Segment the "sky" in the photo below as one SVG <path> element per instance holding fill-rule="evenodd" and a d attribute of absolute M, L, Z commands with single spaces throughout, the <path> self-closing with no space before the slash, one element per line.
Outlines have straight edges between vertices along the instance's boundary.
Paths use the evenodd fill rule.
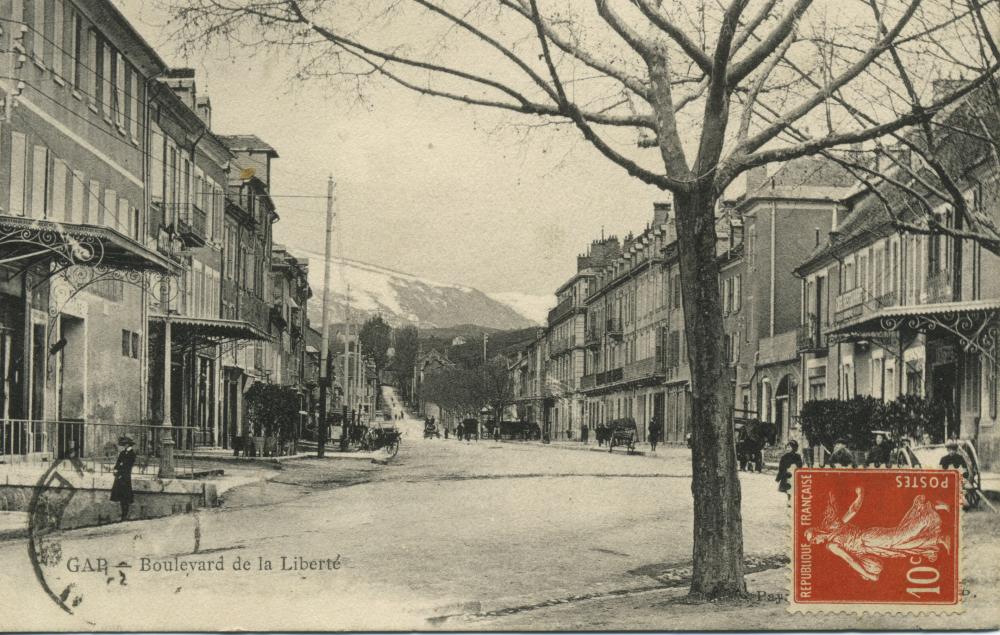
<path fill-rule="evenodd" d="M 281 218 L 275 237 L 294 251 L 296 246 L 322 253 L 324 236 L 326 177 L 332 173 L 337 185 L 336 209 L 338 216 L 335 253 L 437 281 L 472 286 L 489 293 L 550 294 L 575 272 L 575 257 L 600 235 L 639 232 L 652 217 L 652 203 L 668 196 L 635 180 L 599 154 L 573 130 L 531 129 L 509 125 L 535 123 L 527 118 L 513 118 L 389 87 L 366 90 L 363 101 L 322 84 L 290 80 L 290 68 L 284 61 L 250 57 L 243 51 L 212 50 L 192 59 L 180 59 L 164 25 L 167 18 L 150 0 L 116 0 L 117 5 L 170 65 L 195 67 L 199 94 L 208 93 L 213 103 L 213 131 L 222 134 L 254 133 L 277 149 L 272 185 Z"/>

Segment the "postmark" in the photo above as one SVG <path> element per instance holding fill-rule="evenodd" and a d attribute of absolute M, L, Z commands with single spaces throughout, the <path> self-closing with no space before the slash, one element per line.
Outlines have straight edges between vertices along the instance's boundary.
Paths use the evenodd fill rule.
<path fill-rule="evenodd" d="M 956 612 L 961 610 L 960 553 L 961 476 L 954 470 L 861 469 L 857 470 L 805 468 L 794 473 L 790 607 L 791 611 L 820 611 L 875 612 L 917 611 Z"/>

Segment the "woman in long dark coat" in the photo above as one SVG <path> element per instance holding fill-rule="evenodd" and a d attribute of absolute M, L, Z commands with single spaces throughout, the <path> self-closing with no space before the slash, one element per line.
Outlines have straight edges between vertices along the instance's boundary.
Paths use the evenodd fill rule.
<path fill-rule="evenodd" d="M 794 469 L 801 468 L 803 464 L 801 456 L 798 451 L 798 442 L 793 439 L 788 441 L 786 447 L 788 451 L 780 458 L 777 474 L 775 479 L 778 483 L 778 491 L 785 493 L 788 499 L 788 506 L 791 506 L 791 494 L 792 486 L 791 481 Z"/>
<path fill-rule="evenodd" d="M 121 508 L 121 520 L 125 521 L 134 498 L 131 477 L 132 470 L 136 459 L 133 440 L 127 436 L 119 437 L 119 445 L 124 446 L 118 456 L 113 470 L 114 476 L 114 482 L 112 487 L 110 501 L 119 502 Z"/>

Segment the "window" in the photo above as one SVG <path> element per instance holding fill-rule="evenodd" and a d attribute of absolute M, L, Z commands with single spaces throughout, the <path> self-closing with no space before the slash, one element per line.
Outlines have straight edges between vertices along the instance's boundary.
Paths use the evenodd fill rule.
<path fill-rule="evenodd" d="M 124 198 L 118 198 L 117 205 L 116 216 L 114 226 L 120 232 L 130 236 L 133 236 L 133 229 L 131 226 L 131 213 L 128 200 Z"/>
<path fill-rule="evenodd" d="M 139 98 L 139 90 L 140 76 L 134 69 L 130 69 L 129 78 L 128 103 L 129 105 L 127 115 L 129 119 L 128 125 L 131 137 L 133 141 L 137 142 L 139 137 L 139 123 L 142 110 Z"/>
<path fill-rule="evenodd" d="M 49 216 L 60 221 L 67 220 L 66 211 L 66 182 L 67 172 L 66 163 L 56 158 L 53 163 L 51 194 L 51 203 L 49 212 Z"/>
<path fill-rule="evenodd" d="M 884 398 L 883 383 L 882 384 L 883 376 L 882 370 L 883 366 L 883 360 L 876 358 L 871 360 L 870 395 L 879 398 Z"/>
<path fill-rule="evenodd" d="M 25 135 L 15 132 L 11 132 L 11 149 L 9 195 L 9 212 L 13 215 L 23 216 L 25 211 L 25 201 L 26 153 L 27 149 Z"/>
<path fill-rule="evenodd" d="M 102 56 L 101 97 L 102 111 L 106 120 L 111 121 L 114 112 L 115 98 L 114 94 L 116 78 L 116 53 L 107 41 L 101 41 Z"/>
<path fill-rule="evenodd" d="M 125 102 L 126 86 L 126 75 L 127 71 L 126 64 L 123 57 L 120 52 L 115 52 L 113 59 L 112 77 L 114 78 L 114 92 L 113 107 L 116 123 L 119 128 L 124 131 L 125 127 L 125 122 L 126 106 Z"/>
<path fill-rule="evenodd" d="M 99 224 L 103 226 L 115 228 L 118 224 L 116 217 L 118 206 L 118 199 L 116 191 L 111 189 L 106 189 L 104 193 L 104 202 L 99 211 Z"/>
<path fill-rule="evenodd" d="M 30 3 L 32 14 L 32 26 L 31 51 L 36 61 L 44 63 L 45 33 L 46 18 L 45 13 L 45 0 L 36 0 Z"/>
<path fill-rule="evenodd" d="M 72 84 L 75 89 L 79 90 L 83 89 L 84 56 L 86 51 L 86 38 L 87 32 L 83 30 L 81 17 L 78 13 L 74 11 L 72 21 L 72 38 L 70 50 L 73 56 L 72 63 Z"/>
<path fill-rule="evenodd" d="M 136 332 L 131 332 L 131 356 L 135 359 L 139 359 L 140 355 L 140 335 Z"/>
<path fill-rule="evenodd" d="M 64 68 L 63 60 L 65 54 L 63 50 L 65 41 L 64 34 L 64 11 L 63 0 L 55 0 L 53 8 L 53 37 L 51 38 L 54 44 L 52 47 L 52 66 L 54 74 L 58 77 L 62 77 Z"/>
<path fill-rule="evenodd" d="M 31 205 L 29 215 L 35 218 L 44 218 L 46 214 L 48 169 L 48 151 L 46 147 L 42 146 L 35 146 L 33 156 Z"/>
<path fill-rule="evenodd" d="M 739 312 L 742 306 L 741 299 L 742 274 L 738 274 L 733 280 L 734 284 L 733 298 L 734 304 L 733 312 Z"/>
<path fill-rule="evenodd" d="M 100 182 L 96 180 L 91 180 L 88 189 L 88 213 L 84 218 L 84 222 L 92 224 L 100 224 L 102 216 L 100 209 L 100 191 L 101 189 Z"/>
<path fill-rule="evenodd" d="M 73 223 L 78 223 L 82 222 L 84 207 L 84 193 L 85 175 L 81 172 L 74 172 L 71 178 L 71 204 L 67 211 L 67 221 Z"/>
<path fill-rule="evenodd" d="M 121 333 L 121 353 L 123 357 L 131 357 L 131 333 L 129 330 L 123 329 Z"/>
<path fill-rule="evenodd" d="M 158 130 L 153 130 L 151 137 L 151 163 L 150 167 L 151 185 L 151 197 L 153 201 L 162 203 L 164 199 L 164 174 L 166 167 L 164 137 Z"/>
<path fill-rule="evenodd" d="M 89 99 L 91 107 L 95 109 L 99 108 L 103 91 L 102 78 L 103 49 L 99 34 L 93 29 L 88 29 L 89 59 Z"/>
<path fill-rule="evenodd" d="M 188 158 L 182 156 L 181 163 L 182 168 L 180 175 L 180 204 L 185 217 L 190 218 L 190 210 L 188 209 L 191 203 L 190 196 L 190 184 L 191 166 Z"/>

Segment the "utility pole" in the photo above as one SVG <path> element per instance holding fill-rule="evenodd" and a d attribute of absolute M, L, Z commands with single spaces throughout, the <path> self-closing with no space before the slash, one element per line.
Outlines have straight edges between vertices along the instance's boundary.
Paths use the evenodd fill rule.
<path fill-rule="evenodd" d="M 331 245 L 333 229 L 334 208 L 333 204 L 334 182 L 332 175 L 328 178 L 326 226 L 324 264 L 324 283 L 322 303 L 322 336 L 320 382 L 320 420 L 317 425 L 318 439 L 317 457 L 324 458 L 327 432 L 327 401 L 330 382 L 328 357 L 329 353 L 329 306 L 331 267 Z"/>
<path fill-rule="evenodd" d="M 362 418 L 362 408 L 365 398 L 365 384 L 363 376 L 364 372 L 364 368 L 362 362 L 362 354 L 360 336 L 360 331 L 356 344 L 356 383 L 355 398 L 357 403 L 358 421 L 361 422 Z"/>
<path fill-rule="evenodd" d="M 340 450 L 345 453 L 348 449 L 348 413 L 351 407 L 351 402 L 350 397 L 351 393 L 350 370 L 350 333 L 351 329 L 350 318 L 350 287 L 348 284 L 347 289 L 347 298 L 344 341 L 344 353 L 342 389 L 344 406 L 341 427 Z"/>

